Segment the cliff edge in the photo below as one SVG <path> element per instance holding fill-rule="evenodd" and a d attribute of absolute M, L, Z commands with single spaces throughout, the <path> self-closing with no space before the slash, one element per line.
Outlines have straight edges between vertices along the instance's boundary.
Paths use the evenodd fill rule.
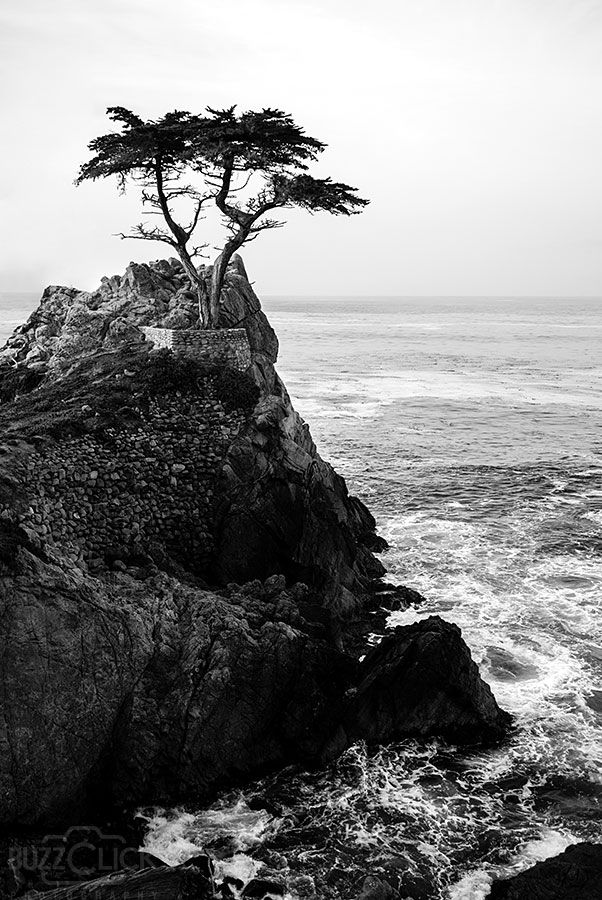
<path fill-rule="evenodd" d="M 244 375 L 205 365 L 167 365 L 144 339 L 140 325 L 188 331 L 198 324 L 196 302 L 179 262 L 167 261 L 147 265 L 131 264 L 122 277 L 105 278 L 97 291 L 88 293 L 60 287 L 47 287 L 37 310 L 13 335 L 0 355 L 0 420 L 6 440 L 21 440 L 11 470 L 19 487 L 19 523 L 44 540 L 65 548 L 75 559 L 94 571 L 149 556 L 164 570 L 174 564 L 188 568 L 210 584 L 242 583 L 276 574 L 318 588 L 333 607 L 344 611 L 385 570 L 370 552 L 385 545 L 376 538 L 374 520 L 363 504 L 348 493 L 345 483 L 318 454 L 308 428 L 295 411 L 275 368 L 279 344 L 245 273 L 240 257 L 230 268 L 219 327 L 245 329 L 252 359 Z M 14 495 L 4 506 L 4 515 L 15 509 Z"/>
<path fill-rule="evenodd" d="M 37 309 L 0 352 L 0 682 L 4 710 L 0 722 L 0 825 L 61 827 L 83 817 L 95 821 L 143 802 L 204 802 L 221 787 L 289 762 L 325 762 L 354 740 L 378 741 L 453 732 L 456 718 L 465 742 L 501 739 L 509 720 L 482 685 L 468 649 L 450 625 L 430 621 L 386 643 L 385 652 L 359 663 L 356 632 L 346 622 L 366 606 L 365 595 L 385 571 L 371 551 L 383 548 L 372 516 L 319 454 L 274 368 L 279 345 L 238 259 L 229 272 L 219 325 L 234 330 L 245 348 L 224 363 L 210 353 L 171 353 L 146 340 L 140 327 L 188 335 L 195 346 L 196 303 L 180 265 L 172 261 L 129 266 L 124 276 L 106 279 L 92 294 L 59 287 L 47 288 Z M 402 696 L 406 682 L 413 690 L 404 703 L 388 702 L 392 683 Z M 438 711 L 453 694 L 455 704 L 443 721 Z"/>

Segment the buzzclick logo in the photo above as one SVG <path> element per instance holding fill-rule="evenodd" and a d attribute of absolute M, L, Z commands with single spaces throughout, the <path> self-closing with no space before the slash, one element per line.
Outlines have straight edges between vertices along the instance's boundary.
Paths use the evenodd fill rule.
<path fill-rule="evenodd" d="M 12 847 L 10 854 L 10 866 L 18 883 L 24 885 L 42 885 L 46 888 L 67 886 L 75 882 L 101 877 L 110 873 L 126 869 L 133 871 L 156 866 L 157 862 L 154 857 L 130 846 L 123 836 L 104 832 L 95 826 L 73 826 L 62 834 L 47 834 L 38 843 Z"/>

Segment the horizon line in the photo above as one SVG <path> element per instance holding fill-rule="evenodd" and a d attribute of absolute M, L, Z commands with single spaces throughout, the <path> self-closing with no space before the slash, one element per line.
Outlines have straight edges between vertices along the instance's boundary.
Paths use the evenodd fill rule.
<path fill-rule="evenodd" d="M 260 296 L 266 298 L 309 299 L 319 298 L 328 299 L 459 299 L 593 299 L 602 300 L 602 294 L 528 294 L 524 293 L 508 294 L 487 294 L 483 293 L 471 294 L 330 294 L 318 293 L 314 294 L 264 293 Z"/>
<path fill-rule="evenodd" d="M 602 294 L 574 294 L 570 293 L 554 294 L 542 294 L 516 293 L 511 294 L 489 293 L 479 293 L 461 294 L 457 293 L 445 294 L 391 293 L 371 294 L 321 293 L 303 293 L 295 294 L 283 292 L 275 293 L 261 293 L 259 298 L 295 299 L 316 299 L 320 298 L 328 300 L 335 299 L 489 299 L 551 299 L 602 300 Z M 39 290 L 20 290 L 0 289 L 0 296 L 9 294 L 16 295 L 28 295 L 37 294 Z M 93 293 L 82 289 L 81 293 Z M 69 287 L 74 287 L 74 285 L 65 285 Z M 41 292 L 46 289 L 42 287 Z M 254 286 L 252 281 L 250 286 Z"/>

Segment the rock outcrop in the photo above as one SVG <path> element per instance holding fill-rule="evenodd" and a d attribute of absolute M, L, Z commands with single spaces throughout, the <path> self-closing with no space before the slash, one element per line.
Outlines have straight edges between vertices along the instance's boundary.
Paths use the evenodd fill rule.
<path fill-rule="evenodd" d="M 305 594 L 301 587 L 286 589 L 283 577 L 219 595 L 182 582 L 150 567 L 138 571 L 136 578 L 119 571 L 102 579 L 89 577 L 68 559 L 13 545 L 12 563 L 0 565 L 1 675 L 4 713 L 0 727 L 0 787 L 2 823 L 69 822 L 76 814 L 101 816 L 116 805 L 129 807 L 148 798 L 167 803 L 206 799 L 219 784 L 231 783 L 269 766 L 316 757 L 331 731 L 333 713 L 349 683 L 356 664 L 332 647 L 327 630 L 302 618 L 296 601 Z"/>
<path fill-rule="evenodd" d="M 602 895 L 602 844 L 583 842 L 568 847 L 562 854 L 537 863 L 527 870 L 507 879 L 495 881 L 488 897 L 492 900 L 598 900 Z"/>
<path fill-rule="evenodd" d="M 354 701 L 353 716 L 355 733 L 372 743 L 385 743 L 409 737 L 423 738 L 438 735 L 450 741 L 464 744 L 489 742 L 502 739 L 510 724 L 510 716 L 500 709 L 489 687 L 483 680 L 458 627 L 433 616 L 408 626 L 399 626 L 367 654 L 360 667 L 360 679 Z"/>
<path fill-rule="evenodd" d="M 493 743 L 503 738 L 511 723 L 511 717 L 499 707 L 489 687 L 483 680 L 458 627 L 434 616 L 408 626 L 399 626 L 371 649 L 360 664 L 355 687 L 349 692 L 342 726 L 329 748 L 333 756 L 354 741 L 363 740 L 370 744 L 384 744 L 409 738 L 442 737 L 453 743 L 468 744 Z"/>
<path fill-rule="evenodd" d="M 214 900 L 216 895 L 212 884 L 198 868 L 190 863 L 173 867 L 165 866 L 134 871 L 125 870 L 79 884 L 66 886 L 45 892 L 41 895 L 36 892 L 24 895 L 25 900 L 43 897 L 47 900 Z"/>
<path fill-rule="evenodd" d="M 71 489 L 81 490 L 83 478 L 96 474 L 97 485 L 111 479 L 125 509 L 135 510 L 144 492 L 137 489 L 133 504 L 126 486 L 151 481 L 145 493 L 173 491 L 173 471 L 159 487 L 153 474 L 157 466 L 185 464 L 185 483 L 204 467 L 205 488 L 213 498 L 201 514 L 182 499 L 175 509 L 184 533 L 199 532 L 200 555 L 188 553 L 196 571 L 212 583 L 242 582 L 281 573 L 321 589 L 333 608 L 348 608 L 358 594 L 385 571 L 370 549 L 383 547 L 376 537 L 374 519 L 360 501 L 348 495 L 345 483 L 319 456 L 308 429 L 296 412 L 274 368 L 279 344 L 250 285 L 239 257 L 230 268 L 220 316 L 220 326 L 246 328 L 253 358 L 248 374 L 261 396 L 252 414 L 238 415 L 220 403 L 206 379 L 183 409 L 174 412 L 170 425 L 140 420 L 143 395 L 135 376 L 148 367 L 148 350 L 137 325 L 192 328 L 197 320 L 196 302 L 179 263 L 170 260 L 147 265 L 131 264 L 123 277 L 106 278 L 95 293 L 77 292 L 70 288 L 47 287 L 39 307 L 0 352 L 0 398 L 14 402 L 1 409 L 5 435 L 40 438 L 50 431 L 60 446 L 39 448 L 28 460 L 36 473 L 44 466 L 44 456 L 52 455 L 50 469 L 64 469 L 59 458 L 65 451 L 74 465 Z M 100 471 L 93 458 L 100 456 L 98 439 L 86 448 L 87 437 L 76 438 L 68 429 L 76 411 L 83 430 L 103 440 L 113 433 L 123 445 L 123 453 L 142 464 L 139 469 Z M 178 429 L 189 459 L 166 459 L 144 439 L 153 429 L 165 447 L 175 449 Z M 78 522 L 88 524 L 90 509 L 115 498 L 86 493 L 78 512 Z M 62 501 L 61 485 L 47 483 L 28 486 L 29 492 L 39 497 L 40 487 L 52 501 Z M 97 541 L 91 558 L 102 559 L 102 543 L 120 546 L 120 535 L 113 530 Z M 116 396 L 112 417 L 99 417 L 106 392 Z M 45 514 L 24 496 L 22 505 L 35 510 L 29 528 L 44 524 L 34 519 Z M 24 396 L 37 387 L 29 406 L 29 428 L 23 421 Z M 149 527 L 149 544 L 159 529 L 154 520 Z M 92 553 L 75 540 L 87 560 Z M 201 458 L 214 461 L 209 473 Z M 150 418 L 165 414 L 154 406 Z M 126 545 L 132 547 L 131 535 L 124 535 Z M 171 531 L 178 541 L 172 516 Z"/>
<path fill-rule="evenodd" d="M 238 260 L 227 280 L 221 324 L 246 329 L 253 359 L 246 374 L 156 350 L 141 339 L 137 326 L 193 327 L 196 305 L 177 262 L 130 267 L 122 278 L 104 279 L 99 290 L 89 294 L 63 288 L 47 288 L 40 307 L 9 342 L 0 362 L 0 628 L 3 715 L 0 721 L 0 824 L 67 824 L 145 802 L 204 802 L 220 787 L 291 762 L 320 762 L 359 737 L 373 742 L 439 734 L 470 742 L 499 736 L 505 722 L 454 627 L 434 620 L 397 631 L 359 665 L 354 655 L 346 653 L 345 620 L 362 606 L 362 594 L 385 571 L 371 550 L 382 549 L 371 514 L 319 454 L 274 369 L 278 343 Z"/>
<path fill-rule="evenodd" d="M 0 564 L 0 639 L 4 648 L 1 667 L 5 711 L 0 729 L 0 784 L 3 823 L 68 822 L 76 815 L 106 816 L 113 809 L 151 800 L 158 803 L 203 802 L 218 788 L 280 764 L 326 759 L 358 738 L 380 743 L 408 736 L 444 735 L 472 743 L 500 735 L 506 720 L 479 676 L 457 629 L 436 619 L 398 630 L 360 664 L 334 647 L 327 627 L 314 619 L 306 587 L 286 587 L 282 577 L 216 594 L 161 573 L 151 564 L 132 574 L 117 572 L 100 579 L 84 574 L 72 561 L 46 553 L 12 534 L 11 561 Z M 344 696 L 354 698 L 345 708 Z"/>

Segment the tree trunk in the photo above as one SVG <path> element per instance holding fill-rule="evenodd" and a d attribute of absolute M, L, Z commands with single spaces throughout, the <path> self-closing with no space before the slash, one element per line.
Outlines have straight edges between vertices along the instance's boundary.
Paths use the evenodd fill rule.
<path fill-rule="evenodd" d="M 207 287 L 203 278 L 199 276 L 199 279 L 196 288 L 198 301 L 199 317 L 201 328 L 206 329 L 212 328 L 214 324 L 211 313 L 209 297 L 209 293 Z"/>
<path fill-rule="evenodd" d="M 206 329 L 211 328 L 213 323 L 209 298 L 207 288 L 204 279 L 199 273 L 188 253 L 184 247 L 178 247 L 178 253 L 191 285 L 192 290 L 197 294 L 199 313 L 199 317 L 201 328 Z"/>
<path fill-rule="evenodd" d="M 210 302 L 210 317 L 213 324 L 217 324 L 221 299 L 221 293 L 223 286 L 227 269 L 230 261 L 235 252 L 239 250 L 249 236 L 249 228 L 242 228 L 232 239 L 227 242 L 222 251 L 215 261 L 213 268 L 211 283 Z"/>
<path fill-rule="evenodd" d="M 217 323 L 221 298 L 221 292 L 223 285 L 228 264 L 233 251 L 228 254 L 226 247 L 214 262 L 211 282 L 210 305 L 210 315 L 213 322 Z"/>

